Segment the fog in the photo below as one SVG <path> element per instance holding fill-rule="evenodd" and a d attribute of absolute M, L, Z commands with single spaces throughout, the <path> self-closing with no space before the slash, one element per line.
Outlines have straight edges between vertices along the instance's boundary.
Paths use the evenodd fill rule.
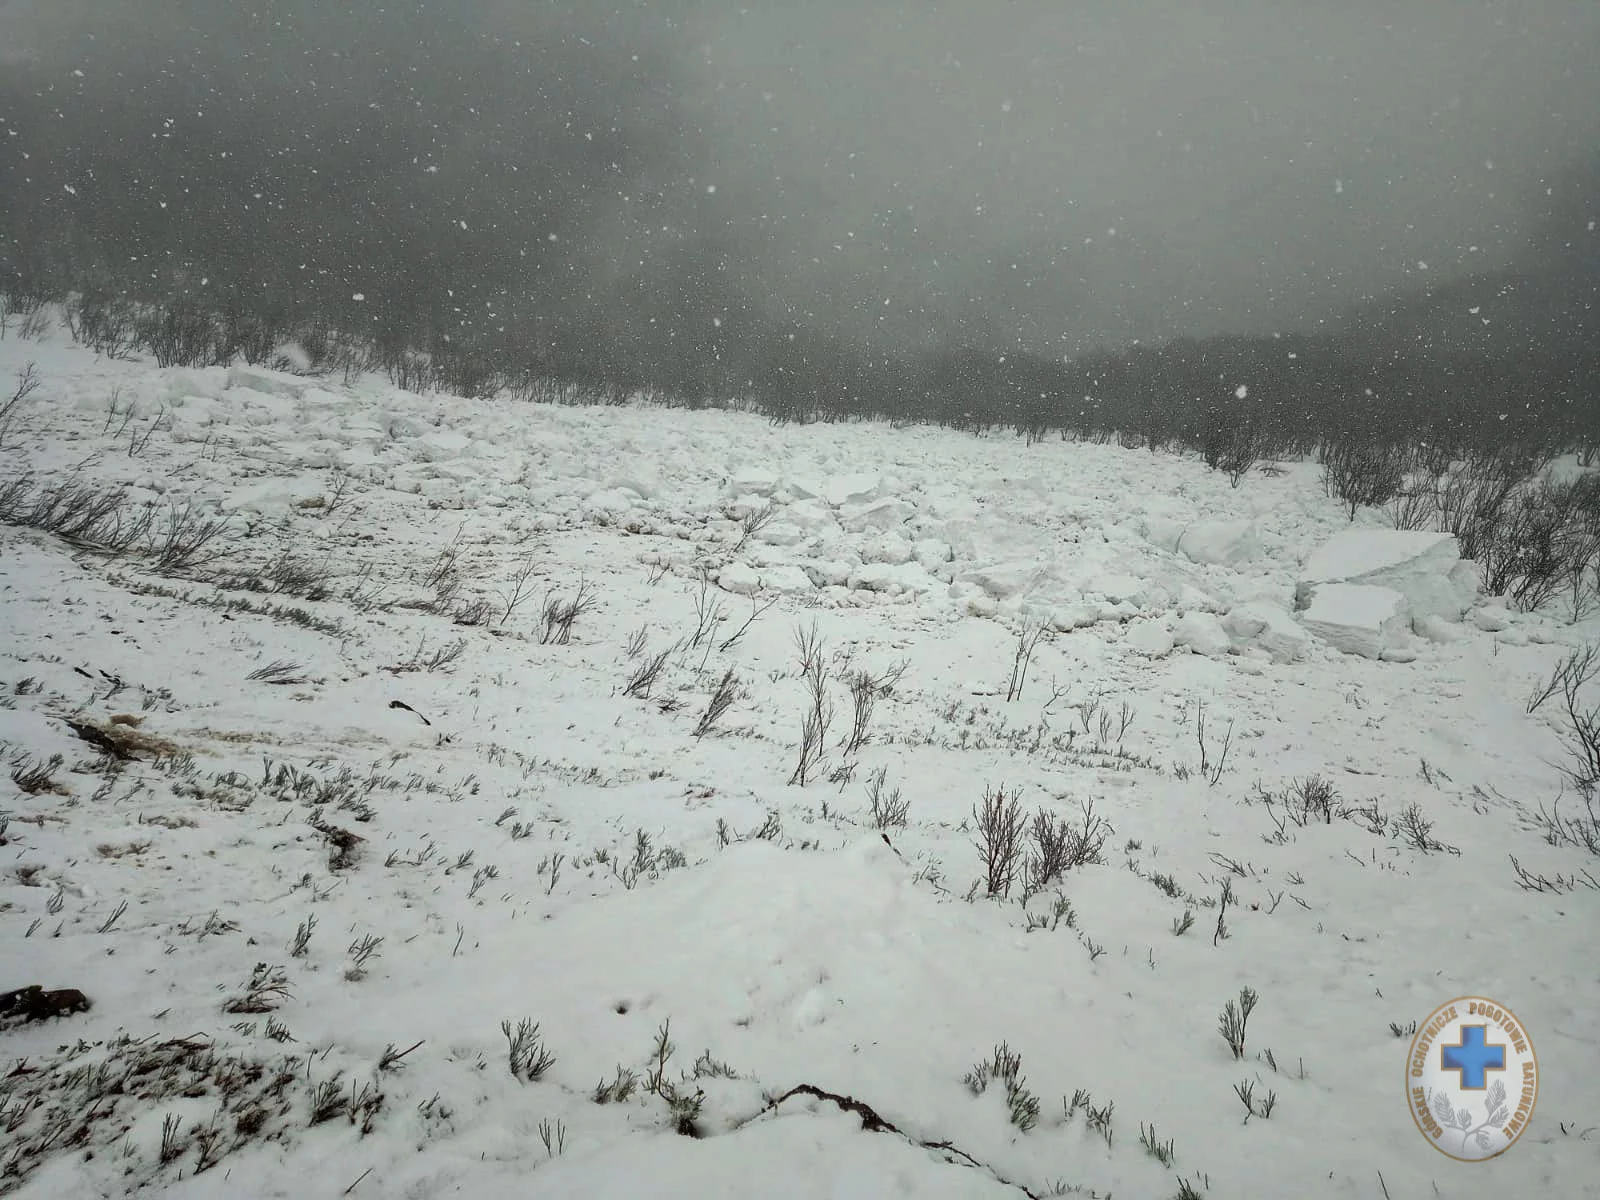
<path fill-rule="evenodd" d="M 369 306 L 436 304 L 463 320 L 534 327 L 575 322 L 607 344 L 675 343 L 684 355 L 713 354 L 796 330 L 886 348 L 963 344 L 1065 355 L 1095 345 L 1216 333 L 1318 328 L 1372 297 L 1517 265 L 1569 273 L 1561 242 L 1593 266 L 1590 227 L 1600 120 L 1600 5 L 1588 0 L 1157 0 L 1144 4 L 1058 0 L 685 0 L 629 4 L 263 0 L 0 0 L 0 218 L 14 258 L 51 230 L 66 230 L 105 259 L 237 286 L 330 287 Z"/>

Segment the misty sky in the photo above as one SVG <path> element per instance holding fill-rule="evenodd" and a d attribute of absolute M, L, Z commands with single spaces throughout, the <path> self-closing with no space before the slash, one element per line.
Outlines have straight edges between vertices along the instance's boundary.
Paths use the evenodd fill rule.
<path fill-rule="evenodd" d="M 457 264 L 523 263 L 529 291 L 585 300 L 627 322 L 714 318 L 732 330 L 796 323 L 884 342 L 964 340 L 1064 354 L 1095 342 L 1309 326 L 1367 295 L 1511 264 L 1553 204 L 1572 216 L 1572 201 L 1545 192 L 1591 178 L 1600 135 L 1600 4 L 1592 0 L 820 0 L 603 3 L 231 0 L 0 0 L 0 188 L 47 188 L 58 204 L 157 204 L 158 184 L 124 196 L 126 170 L 89 177 L 63 141 L 160 139 L 185 182 L 170 204 L 210 187 L 329 187 L 320 212 L 371 209 L 338 234 L 391 259 L 426 250 L 435 274 Z M 294 174 L 311 140 L 337 147 L 316 173 Z M 248 186 L 219 169 L 224 152 L 253 163 Z M 354 288 L 384 263 L 341 265 Z"/>

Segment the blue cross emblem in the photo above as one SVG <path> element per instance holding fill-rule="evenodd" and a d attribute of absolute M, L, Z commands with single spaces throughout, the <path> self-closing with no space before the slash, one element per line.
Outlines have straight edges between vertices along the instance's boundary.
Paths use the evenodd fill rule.
<path fill-rule="evenodd" d="M 1481 1090 L 1485 1088 L 1487 1070 L 1505 1070 L 1505 1045 L 1488 1045 L 1485 1025 L 1463 1025 L 1460 1030 L 1461 1040 L 1456 1046 L 1441 1046 L 1441 1066 L 1443 1070 L 1457 1070 L 1459 1074 L 1459 1088 L 1466 1090 Z"/>

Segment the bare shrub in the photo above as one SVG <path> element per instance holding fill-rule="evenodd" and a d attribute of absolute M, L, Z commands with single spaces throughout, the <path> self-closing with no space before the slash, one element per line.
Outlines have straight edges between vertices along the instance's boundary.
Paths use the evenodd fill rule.
<path fill-rule="evenodd" d="M 1264 428 L 1253 419 L 1226 420 L 1209 425 L 1202 435 L 1200 448 L 1203 461 L 1210 469 L 1219 471 L 1227 476 L 1233 488 L 1237 488 L 1245 477 L 1270 451 L 1270 440 Z"/>
<path fill-rule="evenodd" d="M 1002 785 L 985 796 L 981 806 L 975 806 L 972 813 L 977 836 L 976 845 L 984 871 L 982 882 L 988 896 L 1007 896 L 1022 866 L 1024 829 L 1025 823 L 1020 803 L 1014 797 L 1008 798 Z"/>
<path fill-rule="evenodd" d="M 106 490 L 72 481 L 35 488 L 30 477 L 22 476 L 0 484 L 0 522 L 43 530 L 54 534 L 84 548 L 115 555 L 143 549 L 153 525 L 154 510 L 148 507 L 132 508 L 125 492 L 119 489 Z"/>
<path fill-rule="evenodd" d="M 752 538 L 766 528 L 776 516 L 777 509 L 769 503 L 760 507 L 747 510 L 741 517 L 737 518 L 741 534 L 729 552 L 734 555 L 741 553 Z"/>
<path fill-rule="evenodd" d="M 1019 625 L 1006 696 L 1008 702 L 1021 698 L 1027 673 L 1030 666 L 1038 643 L 1048 631 L 1048 627 L 1040 617 L 1030 615 L 1023 618 Z"/>
<path fill-rule="evenodd" d="M 163 572 L 174 573 L 192 569 L 215 559 L 221 551 L 212 544 L 227 530 L 228 518 L 206 516 L 200 506 L 190 499 L 180 507 L 175 501 L 171 506 L 164 525 L 152 531 L 149 549 L 156 567 Z"/>
<path fill-rule="evenodd" d="M 827 695 L 829 672 L 814 625 L 809 633 L 797 629 L 797 638 L 804 661 L 802 677 L 807 692 L 808 702 L 802 720 L 801 741 L 798 760 L 789 780 L 790 785 L 805 786 L 809 778 L 818 768 L 823 755 L 833 714 L 832 705 Z"/>
<path fill-rule="evenodd" d="M 725 671 L 712 695 L 693 732 L 696 739 L 701 738 L 709 732 L 731 707 L 736 696 L 738 683 L 734 670 L 730 667 Z"/>
<path fill-rule="evenodd" d="M 1441 529 L 1456 537 L 1463 557 L 1477 561 L 1482 553 L 1484 539 L 1491 531 L 1523 476 L 1517 473 L 1509 460 L 1492 455 L 1480 454 L 1467 458 L 1444 473 L 1436 483 L 1434 505 L 1438 512 Z"/>
<path fill-rule="evenodd" d="M 847 757 L 855 755 L 868 739 L 871 719 L 877 695 L 877 679 L 865 671 L 855 671 L 849 678 L 849 691 L 852 707 L 852 718 L 850 730 L 841 743 L 840 750 Z"/>
<path fill-rule="evenodd" d="M 1560 482 L 1544 478 L 1516 489 L 1499 509 L 1484 518 L 1476 534 L 1475 557 L 1483 569 L 1485 590 L 1493 595 L 1506 595 L 1516 607 L 1528 612 L 1545 606 L 1571 587 L 1578 608 L 1583 608 L 1585 587 L 1600 551 L 1600 477 L 1589 477 Z"/>
<path fill-rule="evenodd" d="M 137 310 L 129 300 L 100 293 L 87 293 L 71 299 L 65 307 L 66 323 L 74 341 L 96 353 L 114 360 L 128 359 L 138 346 Z"/>
<path fill-rule="evenodd" d="M 1580 811 L 1575 815 L 1562 815 L 1560 798 L 1547 812 L 1541 804 L 1540 817 L 1545 826 L 1545 841 L 1554 846 L 1565 845 L 1583 849 L 1592 855 L 1600 856 L 1600 790 L 1591 788 L 1579 796 Z"/>
<path fill-rule="evenodd" d="M 598 597 L 596 590 L 586 582 L 580 582 L 576 592 L 570 598 L 564 599 L 557 596 L 553 590 L 547 594 L 543 608 L 539 639 L 540 644 L 569 645 L 576 621 L 594 607 Z"/>
<path fill-rule="evenodd" d="M 176 300 L 151 308 L 137 317 L 136 328 L 138 343 L 150 351 L 160 367 L 196 367 L 214 365 L 225 350 L 225 341 L 218 318 L 190 300 Z"/>
<path fill-rule="evenodd" d="M 1584 682 L 1580 668 L 1575 667 L 1562 679 L 1561 690 L 1565 720 L 1561 735 L 1567 759 L 1562 769 L 1566 778 L 1586 800 L 1592 800 L 1600 790 L 1600 702 L 1586 703 L 1579 694 Z"/>
<path fill-rule="evenodd" d="M 647 699 L 659 678 L 672 651 L 672 647 L 644 660 L 632 670 L 624 689 L 624 696 L 640 699 Z"/>
<path fill-rule="evenodd" d="M 1200 754 L 1200 773 L 1210 786 L 1215 786 L 1224 770 L 1233 739 L 1234 723 L 1231 719 L 1219 746 L 1208 740 L 1205 705 L 1202 701 L 1197 707 L 1196 722 L 1196 733 Z"/>
<path fill-rule="evenodd" d="M 1592 642 L 1571 651 L 1556 665 L 1548 679 L 1535 687 L 1525 704 L 1525 712 L 1531 715 L 1556 694 L 1566 694 L 1569 688 L 1574 692 L 1600 673 L 1600 642 Z"/>
<path fill-rule="evenodd" d="M 29 361 L 17 373 L 17 385 L 11 397 L 0 402 L 0 450 L 6 449 L 6 439 L 11 428 L 24 405 L 40 385 L 41 381 L 35 364 Z"/>
<path fill-rule="evenodd" d="M 881 831 L 891 828 L 903 827 L 908 823 L 909 801 L 902 798 L 901 790 L 897 787 L 891 792 L 885 792 L 888 767 L 878 767 L 869 778 L 868 785 L 869 809 L 873 826 Z"/>
<path fill-rule="evenodd" d="M 1042 807 L 1037 810 L 1027 830 L 1029 846 L 1027 851 L 1023 882 L 1025 893 L 1031 895 L 1058 880 L 1068 871 L 1083 865 L 1100 863 L 1105 842 L 1111 831 L 1109 825 L 1093 813 L 1093 801 L 1086 801 L 1082 807 L 1082 823 L 1076 826 L 1068 819 L 1059 817 Z"/>
<path fill-rule="evenodd" d="M 1405 465 L 1400 449 L 1370 441 L 1344 441 L 1325 444 L 1322 453 L 1325 492 L 1330 496 L 1343 502 L 1351 521 L 1359 507 L 1383 505 L 1399 492 L 1404 483 Z"/>

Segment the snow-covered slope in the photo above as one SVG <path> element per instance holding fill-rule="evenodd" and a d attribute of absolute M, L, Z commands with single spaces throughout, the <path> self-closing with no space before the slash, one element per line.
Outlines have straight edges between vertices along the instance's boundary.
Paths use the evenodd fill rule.
<path fill-rule="evenodd" d="M 1595 630 L 1527 614 L 1460 623 L 1401 663 L 1351 657 L 1302 629 L 1291 614 L 1306 560 L 1347 524 L 1305 463 L 1231 487 L 1197 462 L 1115 448 L 858 424 L 774 427 L 752 414 L 531 406 L 406 395 L 377 380 L 310 380 L 251 370 L 169 371 L 14 338 L 0 343 L 0 380 L 34 360 L 42 379 L 0 451 L 0 479 L 126 489 L 128 505 L 228 518 L 204 571 L 163 572 L 141 553 L 112 558 L 42 530 L 0 525 L 0 739 L 4 744 L 0 987 L 79 988 L 93 1008 L 2 1030 L 1 1192 L 87 1195 L 433 1197 L 1135 1196 L 1294 1197 L 1600 1196 L 1600 1040 L 1594 1038 L 1596 891 L 1528 892 L 1509 861 L 1552 880 L 1600 870 L 1581 850 L 1546 844 L 1537 813 L 1560 793 L 1551 706 L 1526 714 L 1528 688 Z M 1472 992 L 1504 1001 L 1530 1030 L 1544 1068 L 1533 1129 L 1501 1160 L 1465 1167 L 1425 1145 L 1405 1106 L 1405 1030 L 1445 1000 Z M 1027 899 L 986 897 L 972 815 L 996 789 L 1104 838 L 1101 863 L 1074 867 Z M 963 1080 L 1002 1043 L 1021 1056 L 1020 1082 L 1040 1110 L 1019 1129 L 999 1083 L 977 1095 Z M 833 721 L 805 786 L 794 777 L 817 663 Z M 1296 823 L 1284 793 L 1314 774 L 1338 792 L 1332 823 Z M 1217 1032 L 1219 1011 L 1246 986 L 1260 995 L 1240 1061 Z M 868 798 L 875 774 L 909 806 L 907 823 L 877 828 Z M 853 678 L 879 680 L 862 747 L 850 753 Z M 510 1060 L 523 1020 L 555 1059 L 543 1070 Z M 696 729 L 725 678 L 734 700 L 702 736 Z M 597 1087 L 633 1072 L 633 1094 L 597 1103 Z M 545 607 L 578 601 L 566 640 Z M 1254 1083 L 1253 1119 L 1234 1088 Z"/>

